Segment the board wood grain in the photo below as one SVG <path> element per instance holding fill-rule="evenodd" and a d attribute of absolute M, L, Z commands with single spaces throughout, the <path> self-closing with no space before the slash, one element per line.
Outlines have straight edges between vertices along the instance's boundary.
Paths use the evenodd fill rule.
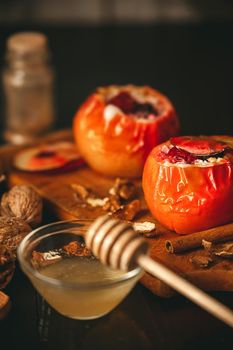
<path fill-rule="evenodd" d="M 9 157 L 11 160 L 19 148 L 10 148 L 8 157 L 6 148 L 4 151 L 4 156 L 8 161 L 8 169 L 10 169 L 8 176 L 9 186 L 20 184 L 31 184 L 35 189 L 44 199 L 47 208 L 51 210 L 58 220 L 74 219 L 94 219 L 100 215 L 105 213 L 101 207 L 82 206 L 78 200 L 75 193 L 70 184 L 79 184 L 89 188 L 95 192 L 101 198 L 107 197 L 109 188 L 114 184 L 115 179 L 102 176 L 85 166 L 76 170 L 61 174 L 52 175 L 35 173 L 28 173 L 16 170 L 9 167 Z M 210 267 L 206 269 L 194 266 L 191 261 L 194 257 L 204 254 L 202 249 L 198 249 L 180 254 L 171 254 L 165 251 L 165 240 L 177 237 L 176 234 L 166 229 L 152 218 L 146 206 L 144 199 L 140 179 L 134 182 L 138 189 L 138 195 L 142 205 L 142 211 L 135 221 L 150 221 L 155 222 L 158 233 L 155 238 L 147 238 L 150 244 L 150 254 L 152 258 L 161 262 L 173 270 L 205 290 L 218 291 L 233 291 L 233 262 L 225 259 L 220 259 Z M 146 273 L 140 282 L 157 295 L 164 297 L 168 297 L 174 294 L 173 290 L 162 282 L 154 277 Z M 71 137 L 69 132 L 65 132 L 52 137 L 52 140 L 62 139 L 66 139 Z"/>

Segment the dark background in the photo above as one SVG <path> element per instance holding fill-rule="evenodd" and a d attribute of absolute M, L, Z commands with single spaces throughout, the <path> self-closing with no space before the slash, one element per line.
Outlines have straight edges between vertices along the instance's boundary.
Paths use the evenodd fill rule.
<path fill-rule="evenodd" d="M 232 134 L 233 128 L 233 3 L 229 0 L 198 1 L 180 0 L 134 0 L 117 1 L 86 0 L 81 1 L 69 0 L 30 0 L 26 1 L 2 0 L 0 4 L 0 50 L 1 68 L 4 63 L 5 45 L 7 37 L 11 34 L 23 30 L 39 30 L 48 35 L 56 74 L 56 107 L 57 113 L 56 128 L 71 127 L 73 115 L 80 104 L 97 86 L 112 84 L 148 84 L 166 94 L 173 102 L 180 117 L 183 134 Z M 13 308 L 8 318 L 0 323 L 0 349 L 64 349 L 69 350 L 78 349 L 141 350 L 146 349 L 171 350 L 232 348 L 232 330 L 179 295 L 169 300 L 158 298 L 139 284 L 128 298 L 114 312 L 98 321 L 79 322 L 66 319 L 53 312 L 48 318 L 43 314 L 44 335 L 47 340 L 43 344 L 39 342 L 38 322 L 35 293 L 27 280 L 18 269 L 14 281 L 6 288 L 13 301 Z M 233 308 L 232 293 L 214 293 L 217 298 Z M 3 129 L 5 115 L 2 107 L 1 118 L 1 125 Z M 5 99 L 1 89 L 1 108 Z"/>
<path fill-rule="evenodd" d="M 0 61 L 3 66 L 6 40 L 10 34 L 23 30 L 39 30 L 48 35 L 57 77 L 56 84 L 56 107 L 57 115 L 56 128 L 70 127 L 74 113 L 80 104 L 97 86 L 112 84 L 148 84 L 166 94 L 174 103 L 181 120 L 183 134 L 232 134 L 233 98 L 233 20 L 233 3 L 229 0 L 198 1 L 184 0 L 105 0 L 26 0 L 22 1 L 12 0 L 0 0 Z M 2 128 L 5 117 L 2 98 L 1 118 Z"/>

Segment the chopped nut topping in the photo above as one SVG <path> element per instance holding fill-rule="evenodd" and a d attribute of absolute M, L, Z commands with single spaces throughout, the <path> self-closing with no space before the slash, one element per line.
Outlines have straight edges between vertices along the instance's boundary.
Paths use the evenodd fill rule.
<path fill-rule="evenodd" d="M 76 241 L 72 241 L 74 242 L 71 242 L 67 245 L 63 247 L 64 251 L 70 255 L 77 256 L 92 256 L 92 255 L 91 251 L 87 248 L 86 247 L 84 243 L 82 244 Z"/>
<path fill-rule="evenodd" d="M 40 268 L 45 267 L 61 260 L 62 258 L 61 254 L 57 251 L 53 251 L 43 252 L 33 251 L 32 253 L 32 257 L 31 261 L 32 265 L 36 268 Z"/>
<path fill-rule="evenodd" d="M 59 249 L 51 250 L 47 252 L 43 252 L 33 251 L 32 254 L 31 264 L 37 269 L 45 267 L 54 263 L 58 262 L 64 257 L 68 258 L 73 256 L 80 257 L 85 257 L 92 256 L 92 254 L 90 250 L 86 248 L 85 244 L 84 243 L 80 243 L 77 241 L 73 241 Z"/>

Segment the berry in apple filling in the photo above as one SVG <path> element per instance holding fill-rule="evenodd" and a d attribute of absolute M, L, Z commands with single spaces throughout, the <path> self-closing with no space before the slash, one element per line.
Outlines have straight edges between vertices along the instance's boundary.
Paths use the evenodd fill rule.
<path fill-rule="evenodd" d="M 135 100 L 131 95 L 131 94 L 125 91 L 122 91 L 115 96 L 109 100 L 107 101 L 107 105 L 113 105 L 119 108 L 123 113 L 132 115 L 139 119 L 145 119 L 158 116 L 159 113 L 157 109 L 151 104 L 147 102 L 143 103 L 141 103 Z"/>
<path fill-rule="evenodd" d="M 168 153 L 164 153 L 162 154 L 162 158 L 167 160 L 171 163 L 181 163 L 179 162 L 190 164 L 194 163 L 197 158 L 198 157 L 196 157 L 188 152 L 177 148 L 175 147 L 173 147 L 169 149 Z"/>

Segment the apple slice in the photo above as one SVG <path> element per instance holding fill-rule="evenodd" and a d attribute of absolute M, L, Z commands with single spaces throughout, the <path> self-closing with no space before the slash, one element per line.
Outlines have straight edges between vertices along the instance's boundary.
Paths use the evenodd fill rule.
<path fill-rule="evenodd" d="M 13 163 L 16 168 L 20 170 L 32 172 L 48 172 L 67 171 L 72 170 L 84 164 L 84 160 L 80 156 L 75 145 L 70 142 L 56 142 L 58 143 L 40 145 L 36 147 L 30 148 L 24 150 L 19 152 L 14 159 Z"/>
<path fill-rule="evenodd" d="M 171 163 L 184 162 L 188 164 L 190 164 L 194 162 L 197 158 L 195 155 L 188 152 L 182 149 L 180 149 L 174 146 L 174 147 L 171 148 L 167 154 L 167 158 Z"/>
<path fill-rule="evenodd" d="M 229 149 L 229 144 L 215 140 L 205 137 L 186 136 L 182 137 L 183 136 L 179 137 L 173 137 L 170 141 L 172 145 L 179 149 L 190 153 L 200 158 L 203 158 L 217 156 L 221 156 L 225 151 Z"/>

